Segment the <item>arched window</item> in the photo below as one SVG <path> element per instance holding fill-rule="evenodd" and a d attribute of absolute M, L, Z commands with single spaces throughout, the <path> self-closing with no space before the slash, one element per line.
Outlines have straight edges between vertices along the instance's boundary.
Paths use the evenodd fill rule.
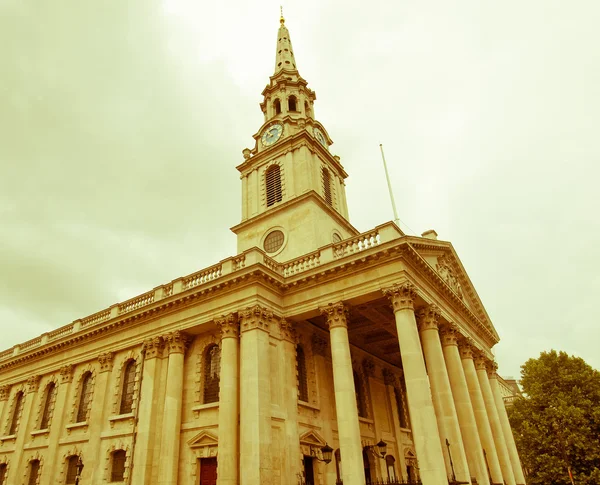
<path fill-rule="evenodd" d="M 76 418 L 76 422 L 82 422 L 86 421 L 87 417 L 87 413 L 91 402 L 91 398 L 93 387 L 93 377 L 91 372 L 86 372 L 82 378 L 80 390 L 80 396 Z"/>
<path fill-rule="evenodd" d="M 358 412 L 359 417 L 367 418 L 367 412 L 365 394 L 362 380 L 357 372 L 353 371 L 355 390 Z"/>
<path fill-rule="evenodd" d="M 203 401 L 205 403 L 219 402 L 220 367 L 220 348 L 216 345 L 212 345 L 205 350 L 204 369 L 204 378 Z"/>
<path fill-rule="evenodd" d="M 31 460 L 29 463 L 29 474 L 28 485 L 37 485 L 38 477 L 39 476 L 40 462 L 39 460 L 35 459 L 36 460 Z"/>
<path fill-rule="evenodd" d="M 122 385 L 120 407 L 120 414 L 124 414 L 131 413 L 133 409 L 133 404 L 135 383 L 136 363 L 133 359 L 127 362 L 124 369 L 122 379 Z"/>
<path fill-rule="evenodd" d="M 77 465 L 79 460 L 79 456 L 73 455 L 67 458 L 67 470 L 66 475 L 65 484 L 75 484 L 77 477 Z"/>
<path fill-rule="evenodd" d="M 298 386 L 298 398 L 300 401 L 309 402 L 308 387 L 308 380 L 305 354 L 302 346 L 298 344 L 296 348 L 297 356 L 297 364 Z"/>
<path fill-rule="evenodd" d="M 293 95 L 288 98 L 288 111 L 294 112 L 297 111 L 297 98 Z"/>
<path fill-rule="evenodd" d="M 46 388 L 42 416 L 39 427 L 39 429 L 47 429 L 49 426 L 52 414 L 53 406 L 56 394 L 56 385 L 54 382 L 50 382 Z"/>
<path fill-rule="evenodd" d="M 281 113 L 281 103 L 279 99 L 275 99 L 274 103 L 273 104 L 274 110 L 276 115 Z"/>
<path fill-rule="evenodd" d="M 306 101 L 305 100 L 304 106 L 305 114 L 308 116 L 310 116 L 310 106 L 308 102 Z"/>
<path fill-rule="evenodd" d="M 268 168 L 265 175 L 266 187 L 266 199 L 267 207 L 271 206 L 278 202 L 282 202 L 282 193 L 281 176 L 280 167 L 275 164 Z"/>
<path fill-rule="evenodd" d="M 109 480 L 112 482 L 120 482 L 124 481 L 125 468 L 126 458 L 126 450 L 118 450 L 112 453 L 111 479 Z"/>
<path fill-rule="evenodd" d="M 13 435 L 17 433 L 20 417 L 22 410 L 24 398 L 24 395 L 22 391 L 19 391 L 15 397 L 12 415 L 8 431 L 8 435 Z"/>
<path fill-rule="evenodd" d="M 324 167 L 322 171 L 323 185 L 323 192 L 326 203 L 331 206 L 333 205 L 331 185 L 331 177 L 329 171 Z"/>
<path fill-rule="evenodd" d="M 336 485 L 341 485 L 343 480 L 342 475 L 342 470 L 341 455 L 339 447 L 334 453 L 335 462 L 336 466 Z"/>
<path fill-rule="evenodd" d="M 0 463 L 0 485 L 4 485 L 7 473 L 7 465 L 6 463 L 2 463 L 1 465 Z"/>
<path fill-rule="evenodd" d="M 395 479 L 396 475 L 395 468 L 395 458 L 391 455 L 387 455 L 385 458 L 387 473 L 389 482 L 391 482 Z"/>
<path fill-rule="evenodd" d="M 400 426 L 402 428 L 410 428 L 407 418 L 407 414 L 405 408 L 403 395 L 401 390 L 397 388 L 394 388 L 394 395 L 395 393 L 397 411 L 399 416 Z"/>

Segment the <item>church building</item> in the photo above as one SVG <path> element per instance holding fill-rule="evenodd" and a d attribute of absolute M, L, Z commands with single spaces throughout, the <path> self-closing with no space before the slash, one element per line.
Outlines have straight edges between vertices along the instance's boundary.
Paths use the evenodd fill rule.
<path fill-rule="evenodd" d="M 389 483 L 523 485 L 525 481 L 503 401 L 492 351 L 499 337 L 452 245 L 430 230 L 419 237 L 406 235 L 392 221 L 361 233 L 350 223 L 345 190 L 346 173 L 339 157 L 330 153 L 331 135 L 315 116 L 315 95 L 298 71 L 289 31 L 281 17 L 278 33 L 274 71 L 262 93 L 264 122 L 254 135 L 254 147 L 244 149 L 241 162 L 242 220 L 231 229 L 237 236 L 237 255 L 0 352 L 0 485 L 108 484 L 159 485 L 361 485 Z"/>

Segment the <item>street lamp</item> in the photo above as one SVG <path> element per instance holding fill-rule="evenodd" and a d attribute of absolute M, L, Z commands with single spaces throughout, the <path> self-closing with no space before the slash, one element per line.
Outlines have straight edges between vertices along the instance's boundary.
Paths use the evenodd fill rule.
<path fill-rule="evenodd" d="M 75 481 L 75 485 L 78 485 L 81 474 L 84 467 L 84 465 L 81 459 L 81 457 L 79 457 L 78 460 L 76 467 L 77 475 L 76 473 Z"/>
<path fill-rule="evenodd" d="M 368 445 L 364 448 L 366 448 L 375 456 L 384 460 L 387 453 L 387 443 L 382 440 L 380 440 L 376 445 Z M 377 447 L 377 450 L 375 450 L 375 446 Z"/>
<path fill-rule="evenodd" d="M 333 449 L 327 443 L 319 450 L 312 447 L 310 449 L 312 457 L 313 456 L 319 461 L 326 463 L 324 464 L 328 464 L 331 462 Z M 320 456 L 318 455 L 320 451 Z"/>

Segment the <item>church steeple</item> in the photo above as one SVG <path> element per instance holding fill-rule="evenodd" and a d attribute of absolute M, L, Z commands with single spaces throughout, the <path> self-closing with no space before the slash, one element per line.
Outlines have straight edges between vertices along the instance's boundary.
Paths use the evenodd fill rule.
<path fill-rule="evenodd" d="M 285 20 L 281 11 L 280 24 L 278 35 L 276 57 L 274 74 L 278 74 L 282 70 L 297 70 L 294 57 L 290 35 L 288 30 L 285 24 Z"/>
<path fill-rule="evenodd" d="M 260 105 L 265 120 L 254 136 L 255 146 L 243 150 L 244 162 L 236 167 L 241 173 L 242 185 L 242 222 L 231 229 L 238 235 L 238 253 L 257 246 L 279 261 L 286 261 L 359 233 L 348 221 L 344 179 L 348 176 L 340 162 L 340 158 L 329 151 L 332 141 L 323 125 L 315 119 L 313 107 L 316 96 L 298 72 L 289 32 L 282 14 L 278 31 L 275 69 L 262 93 L 263 101 Z"/>

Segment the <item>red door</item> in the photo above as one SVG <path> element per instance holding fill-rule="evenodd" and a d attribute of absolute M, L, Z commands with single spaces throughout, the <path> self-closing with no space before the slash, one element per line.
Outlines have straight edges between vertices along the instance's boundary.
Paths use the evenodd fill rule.
<path fill-rule="evenodd" d="M 217 458 L 213 457 L 211 458 L 202 458 L 200 461 L 200 485 L 216 485 L 217 477 Z"/>

